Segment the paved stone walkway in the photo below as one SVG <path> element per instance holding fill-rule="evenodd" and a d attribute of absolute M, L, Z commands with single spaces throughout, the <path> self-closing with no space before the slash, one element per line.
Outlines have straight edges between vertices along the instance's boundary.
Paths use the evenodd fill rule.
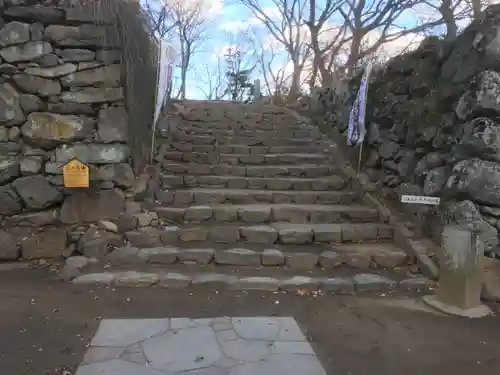
<path fill-rule="evenodd" d="M 222 317 L 202 319 L 175 318 L 171 319 L 107 319 L 102 321 L 78 370 L 75 375 L 265 375 L 326 375 L 313 350 L 293 318 L 289 317 L 263 317 L 237 318 Z"/>

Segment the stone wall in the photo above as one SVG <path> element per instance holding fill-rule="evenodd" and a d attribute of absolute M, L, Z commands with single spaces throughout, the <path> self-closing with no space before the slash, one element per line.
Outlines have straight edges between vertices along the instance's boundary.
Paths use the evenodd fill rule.
<path fill-rule="evenodd" d="M 102 231 L 89 224 L 118 216 L 134 203 L 126 201 L 136 178 L 130 164 L 127 130 L 127 111 L 124 106 L 124 81 L 120 61 L 120 51 L 109 46 L 103 37 L 103 27 L 94 25 L 92 15 L 78 7 L 69 7 L 66 1 L 0 0 L 0 213 L 1 217 L 0 242 L 0 261 L 23 259 L 52 258 L 68 255 L 85 243 L 103 247 L 121 243 L 122 237 L 108 231 Z M 61 166 L 74 157 L 90 164 L 90 189 L 64 189 Z"/>
<path fill-rule="evenodd" d="M 484 18 L 471 24 L 454 42 L 445 42 L 435 38 L 426 39 L 417 50 L 394 59 L 385 66 L 374 70 L 369 87 L 367 110 L 368 137 L 364 151 L 363 166 L 360 178 L 367 188 L 375 189 L 397 200 L 401 194 L 441 196 L 443 204 L 437 209 L 415 205 L 405 205 L 411 211 L 425 211 L 427 227 L 437 239 L 443 223 L 456 223 L 479 230 L 488 250 L 498 253 L 498 231 L 500 227 L 500 36 L 500 6 L 489 7 Z M 304 105 L 319 125 L 327 129 L 333 127 L 345 136 L 346 132 L 348 108 L 338 103 L 332 90 L 322 90 Z M 359 88 L 359 76 L 351 82 L 352 94 Z"/>

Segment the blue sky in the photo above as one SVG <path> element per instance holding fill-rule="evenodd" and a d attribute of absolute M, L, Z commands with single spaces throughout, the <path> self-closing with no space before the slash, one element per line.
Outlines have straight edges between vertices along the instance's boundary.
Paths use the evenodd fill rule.
<path fill-rule="evenodd" d="M 208 18 L 206 36 L 199 51 L 192 57 L 191 69 L 188 73 L 187 86 L 187 97 L 194 99 L 204 99 L 208 78 L 207 70 L 211 72 L 212 80 L 217 66 L 217 56 L 221 55 L 224 47 L 235 44 L 242 39 L 241 34 L 250 27 L 252 32 L 260 42 L 268 42 L 270 38 L 265 28 L 252 14 L 247 8 L 237 3 L 237 0 L 202 0 L 207 4 L 211 5 L 210 9 L 212 16 Z M 277 69 L 284 67 L 289 59 L 286 53 L 280 53 L 275 58 L 272 65 Z M 409 40 L 415 40 L 414 35 L 385 48 L 391 51 L 407 47 Z M 398 20 L 398 26 L 413 26 L 416 20 L 414 15 L 406 15 Z M 175 68 L 174 73 L 174 94 L 179 84 L 180 68 Z M 247 61 L 245 65 L 248 67 L 255 64 L 256 60 L 251 50 L 247 54 Z M 270 8 L 274 6 L 272 0 L 258 0 L 263 8 Z M 260 67 L 256 66 L 253 78 L 262 78 Z M 251 49 L 251 44 L 247 42 L 242 45 L 247 49 Z M 321 0 L 316 4 L 321 7 Z M 188 2 L 189 0 L 179 0 Z M 332 22 L 337 21 L 332 18 Z"/>

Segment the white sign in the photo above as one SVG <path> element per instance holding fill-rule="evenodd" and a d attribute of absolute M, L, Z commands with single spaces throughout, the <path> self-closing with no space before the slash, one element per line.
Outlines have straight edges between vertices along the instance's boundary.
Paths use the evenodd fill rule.
<path fill-rule="evenodd" d="M 431 205 L 439 205 L 440 203 L 440 197 L 422 196 L 406 195 L 402 195 L 401 198 L 401 202 L 404 203 L 424 204 Z"/>

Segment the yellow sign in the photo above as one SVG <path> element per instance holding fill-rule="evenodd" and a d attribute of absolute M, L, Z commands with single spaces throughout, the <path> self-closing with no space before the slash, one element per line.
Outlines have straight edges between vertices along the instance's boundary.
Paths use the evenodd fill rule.
<path fill-rule="evenodd" d="M 66 163 L 63 167 L 63 172 L 64 186 L 70 188 L 80 188 L 89 187 L 89 166 L 75 158 Z"/>

